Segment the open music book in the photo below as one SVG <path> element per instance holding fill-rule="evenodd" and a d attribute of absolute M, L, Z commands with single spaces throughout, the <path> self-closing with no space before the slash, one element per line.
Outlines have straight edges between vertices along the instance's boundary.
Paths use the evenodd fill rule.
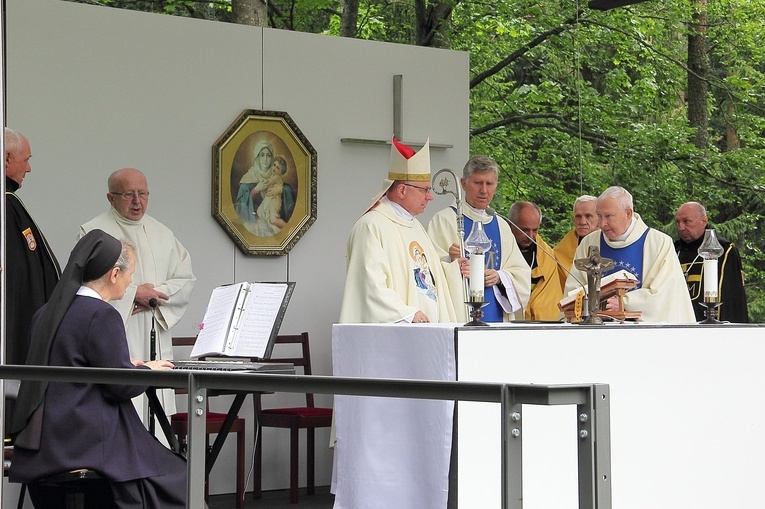
<path fill-rule="evenodd" d="M 601 299 L 604 299 L 604 294 L 612 285 L 619 284 L 623 286 L 634 287 L 639 281 L 636 276 L 627 270 L 622 269 L 601 278 Z M 559 307 L 563 308 L 570 305 L 575 302 L 579 293 L 586 293 L 586 286 L 583 288 L 576 288 L 570 292 L 567 296 L 560 300 Z"/>
<path fill-rule="evenodd" d="M 214 288 L 199 333 L 190 356 L 196 358 L 208 356 L 225 356 L 244 357 L 252 359 L 268 359 L 281 324 L 294 288 L 295 282 L 275 283 L 243 282 Z"/>

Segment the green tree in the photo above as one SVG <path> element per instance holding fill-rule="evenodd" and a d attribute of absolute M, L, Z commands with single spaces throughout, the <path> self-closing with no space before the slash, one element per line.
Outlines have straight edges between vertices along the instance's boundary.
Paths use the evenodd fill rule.
<path fill-rule="evenodd" d="M 765 25 L 765 0 L 656 0 L 603 12 L 589 9 L 584 1 L 523 0 L 488 2 L 460 2 L 456 0 L 366 0 L 220 0 L 213 2 L 182 0 L 81 0 L 90 3 L 226 21 L 264 24 L 262 15 L 252 22 L 240 17 L 244 8 L 267 6 L 267 25 L 276 28 L 469 51 L 471 56 L 471 152 L 492 155 L 501 166 L 501 184 L 493 205 L 503 214 L 514 200 L 531 200 L 543 209 L 542 236 L 554 245 L 571 226 L 571 206 L 578 194 L 598 194 L 609 185 L 622 185 L 633 193 L 636 209 L 649 225 L 674 233 L 674 212 L 683 201 L 702 201 L 721 234 L 735 241 L 742 251 L 751 319 L 765 323 L 765 220 Z"/>

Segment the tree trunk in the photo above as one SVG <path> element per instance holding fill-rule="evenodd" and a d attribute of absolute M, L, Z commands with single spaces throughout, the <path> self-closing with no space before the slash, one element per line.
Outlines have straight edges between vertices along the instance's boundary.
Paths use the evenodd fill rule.
<path fill-rule="evenodd" d="M 216 20 L 215 14 L 212 3 L 202 3 L 200 4 L 196 4 L 192 6 L 187 6 L 186 8 L 190 16 L 197 19 L 203 19 L 212 21 Z"/>
<path fill-rule="evenodd" d="M 440 48 L 448 48 L 448 41 L 444 34 L 450 20 L 453 4 L 451 0 L 437 1 L 430 3 L 425 0 L 415 0 L 415 9 L 417 28 L 417 45 Z"/>
<path fill-rule="evenodd" d="M 359 4 L 359 0 L 343 0 L 343 9 L 341 15 L 340 35 L 343 37 L 355 38 L 357 34 L 357 24 Z"/>
<path fill-rule="evenodd" d="M 707 53 L 706 34 L 706 8 L 707 0 L 695 0 L 696 11 L 693 16 L 693 21 L 691 25 L 688 40 L 688 93 L 687 100 L 689 125 L 696 129 L 695 146 L 701 149 L 706 149 L 709 143 L 708 130 L 709 121 L 708 114 L 708 90 L 709 58 Z"/>
<path fill-rule="evenodd" d="M 740 141 L 735 127 L 732 123 L 732 121 L 735 117 L 735 106 L 732 101 L 730 101 L 727 108 L 726 137 L 726 145 L 725 150 L 728 151 L 740 148 Z"/>
<path fill-rule="evenodd" d="M 268 25 L 267 10 L 268 8 L 266 0 L 232 0 L 232 12 L 235 23 L 254 26 L 267 27 Z"/>
<path fill-rule="evenodd" d="M 728 98 L 728 101 L 726 119 L 726 144 L 725 151 L 734 150 L 740 148 L 740 142 L 734 122 L 736 115 L 736 107 L 734 101 Z M 728 70 L 728 76 L 733 74 Z"/>

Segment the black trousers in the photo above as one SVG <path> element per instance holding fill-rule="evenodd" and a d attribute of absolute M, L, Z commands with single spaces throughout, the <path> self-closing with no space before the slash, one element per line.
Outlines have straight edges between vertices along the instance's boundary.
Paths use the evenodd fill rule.
<path fill-rule="evenodd" d="M 186 509 L 186 460 L 168 450 L 164 460 L 164 475 L 139 479 L 125 482 L 115 482 L 104 479 L 78 481 L 77 489 L 83 493 L 85 509 Z M 36 509 L 66 509 L 68 488 L 46 486 L 33 483 L 29 485 L 30 497 Z"/>

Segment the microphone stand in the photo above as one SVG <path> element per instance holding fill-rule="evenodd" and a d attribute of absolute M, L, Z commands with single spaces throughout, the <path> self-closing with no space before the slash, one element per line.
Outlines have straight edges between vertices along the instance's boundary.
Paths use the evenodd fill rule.
<path fill-rule="evenodd" d="M 177 454 L 181 453 L 182 449 L 177 437 L 172 430 L 172 428 L 158 398 L 154 387 L 149 387 L 146 392 L 149 402 L 149 431 L 153 436 L 155 432 L 155 422 L 158 421 L 171 449 Z M 157 298 L 151 298 L 148 303 L 152 313 L 152 318 L 150 334 L 150 360 L 153 361 L 157 359 L 157 344 L 155 323 L 156 321 L 156 309 L 159 304 Z"/>
<path fill-rule="evenodd" d="M 464 218 L 461 211 L 462 199 L 462 190 L 457 176 L 453 170 L 448 168 L 444 168 L 435 173 L 432 179 L 434 193 L 440 195 L 451 194 L 455 197 L 456 203 L 456 211 L 457 229 L 459 240 L 460 251 L 461 255 L 465 256 L 465 238 Z M 440 190 L 435 187 L 435 183 L 438 176 L 443 173 L 448 173 L 453 178 L 456 191 L 449 190 L 448 188 L 451 181 L 448 176 L 444 176 L 439 182 Z M 465 303 L 469 301 L 469 283 L 467 279 L 461 276 L 463 281 L 463 295 Z"/>
<path fill-rule="evenodd" d="M 584 292 L 585 298 L 589 298 L 587 287 L 566 267 L 558 261 L 554 254 L 541 247 L 535 240 L 520 228 L 511 220 L 505 216 L 500 216 L 509 224 L 517 230 L 535 245 L 540 250 L 546 254 L 560 267 L 580 285 Z M 561 290 L 565 291 L 565 287 Z M 586 308 L 589 306 L 583 306 Z"/>
<path fill-rule="evenodd" d="M 156 340 L 155 317 L 156 308 L 158 303 L 156 298 L 148 299 L 152 314 L 150 334 L 150 361 L 156 360 Z M 154 410 L 151 404 L 149 406 L 149 431 L 153 436 L 155 432 L 155 419 Z M 148 390 L 154 391 L 154 387 Z"/>

